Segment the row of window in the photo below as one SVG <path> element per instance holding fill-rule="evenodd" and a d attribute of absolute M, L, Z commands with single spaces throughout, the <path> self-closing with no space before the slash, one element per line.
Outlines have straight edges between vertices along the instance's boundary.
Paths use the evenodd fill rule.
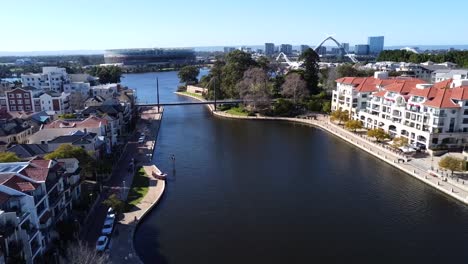
<path fill-rule="evenodd" d="M 25 106 L 23 109 L 23 106 L 10 106 L 10 111 L 29 111 L 33 110 L 31 108 L 31 106 Z"/>
<path fill-rule="evenodd" d="M 10 105 L 14 105 L 17 104 L 21 105 L 23 104 L 23 100 L 21 99 L 17 99 L 16 101 L 14 100 L 10 100 Z M 24 99 L 24 104 L 31 104 L 31 101 L 28 99 Z"/>
<path fill-rule="evenodd" d="M 22 93 L 17 93 L 16 96 L 16 98 L 23 98 L 24 95 L 24 98 L 30 98 L 30 94 L 29 93 L 25 93 L 21 94 Z M 13 93 L 9 93 L 9 98 L 15 98 L 15 95 Z"/>

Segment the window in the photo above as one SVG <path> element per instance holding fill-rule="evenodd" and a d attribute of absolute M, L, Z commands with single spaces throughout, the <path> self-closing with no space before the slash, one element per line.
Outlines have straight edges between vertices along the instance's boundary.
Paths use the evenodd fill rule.
<path fill-rule="evenodd" d="M 30 104 L 30 100 L 29 99 L 25 99 L 24 102 L 24 104 Z"/>
<path fill-rule="evenodd" d="M 9 98 L 14 98 L 14 94 L 9 93 Z"/>
<path fill-rule="evenodd" d="M 18 99 L 17 102 L 17 104 L 23 104 L 23 101 L 20 99 Z"/>
<path fill-rule="evenodd" d="M 20 93 L 16 94 L 16 98 L 22 98 L 22 94 L 18 94 Z"/>
<path fill-rule="evenodd" d="M 16 106 L 10 106 L 10 111 L 16 111 Z"/>
<path fill-rule="evenodd" d="M 28 104 L 26 107 L 25 105 L 25 110 L 28 111 L 32 110 L 31 109 L 31 108 Z"/>
<path fill-rule="evenodd" d="M 16 101 L 14 100 L 10 100 L 10 106 L 12 104 L 16 104 Z"/>
<path fill-rule="evenodd" d="M 464 118 L 463 120 L 463 124 L 468 124 L 468 118 Z"/>
<path fill-rule="evenodd" d="M 18 111 L 22 111 L 23 110 L 23 106 L 19 106 L 17 107 Z"/>
<path fill-rule="evenodd" d="M 29 93 L 24 93 L 24 98 L 29 98 Z"/>

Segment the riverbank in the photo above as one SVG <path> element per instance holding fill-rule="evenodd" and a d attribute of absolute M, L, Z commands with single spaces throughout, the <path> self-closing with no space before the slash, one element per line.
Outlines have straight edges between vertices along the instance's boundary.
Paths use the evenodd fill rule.
<path fill-rule="evenodd" d="M 137 128 L 140 133 L 144 133 L 147 139 L 141 144 L 137 148 L 133 156 L 135 163 L 142 167 L 149 178 L 149 186 L 148 191 L 144 197 L 127 212 L 123 214 L 123 216 L 116 225 L 109 247 L 109 253 L 112 263 L 142 263 L 135 251 L 134 244 L 134 234 L 137 227 L 140 222 L 151 209 L 158 203 L 165 191 L 165 181 L 157 178 L 155 175 L 162 175 L 161 171 L 151 163 L 155 145 L 164 109 L 158 112 L 156 106 L 142 111 L 141 116 Z M 128 197 L 128 191 L 124 190 L 125 201 Z M 132 182 L 127 182 L 128 186 L 132 186 Z"/>
<path fill-rule="evenodd" d="M 319 116 L 317 120 L 293 118 L 281 117 L 247 116 L 234 115 L 224 112 L 214 111 L 213 105 L 206 105 L 215 116 L 226 118 L 237 119 L 262 120 L 272 120 L 292 122 L 315 126 L 324 130 L 361 149 L 392 166 L 406 173 L 451 197 L 463 203 L 468 205 L 468 190 L 464 182 L 459 183 L 428 170 L 432 165 L 414 159 L 400 164 L 400 160 L 405 160 L 405 158 L 383 147 L 376 144 L 371 140 L 366 137 L 362 137 L 346 130 L 330 121 L 327 116 Z M 204 100 L 196 97 L 181 93 L 175 93 L 180 95 L 189 97 L 197 100 L 204 101 Z"/>

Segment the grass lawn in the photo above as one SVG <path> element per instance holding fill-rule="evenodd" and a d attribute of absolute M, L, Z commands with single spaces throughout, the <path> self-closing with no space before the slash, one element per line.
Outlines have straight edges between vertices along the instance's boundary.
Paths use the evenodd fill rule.
<path fill-rule="evenodd" d="M 179 93 L 184 94 L 196 97 L 196 98 L 205 99 L 201 94 L 195 93 L 185 92 L 181 92 Z"/>
<path fill-rule="evenodd" d="M 140 202 L 147 193 L 149 189 L 149 178 L 146 174 L 143 168 L 140 168 L 136 173 L 134 177 L 132 185 L 130 191 L 128 195 L 126 207 L 126 211 L 130 210 L 131 208 Z"/>
<path fill-rule="evenodd" d="M 231 114 L 233 115 L 242 116 L 248 116 L 248 112 L 242 108 L 240 107 L 234 107 L 230 109 L 225 112 Z"/>

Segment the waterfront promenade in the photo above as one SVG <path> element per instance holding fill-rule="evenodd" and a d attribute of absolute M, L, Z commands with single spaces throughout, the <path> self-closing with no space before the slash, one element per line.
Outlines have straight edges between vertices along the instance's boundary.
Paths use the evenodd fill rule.
<path fill-rule="evenodd" d="M 152 164 L 152 157 L 161 120 L 163 111 L 158 112 L 156 106 L 143 111 L 137 126 L 137 131 L 145 133 L 147 139 L 136 150 L 133 154 L 135 161 L 136 167 L 143 167 L 149 179 L 149 188 L 147 194 L 128 212 L 124 213 L 122 218 L 116 224 L 115 229 L 112 235 L 109 249 L 109 253 L 112 263 L 141 263 L 134 249 L 133 240 L 135 230 L 139 222 L 157 203 L 163 195 L 165 188 L 165 181 L 155 178 L 154 175 L 162 175 L 162 173 L 156 166 Z M 123 197 L 126 201 L 129 192 L 125 191 Z M 132 186 L 130 181 L 128 186 Z"/>
<path fill-rule="evenodd" d="M 336 124 L 330 121 L 328 116 L 324 115 L 318 115 L 316 119 L 309 119 L 282 117 L 248 116 L 239 116 L 219 111 L 214 111 L 213 105 L 207 105 L 214 115 L 219 117 L 235 119 L 262 120 L 272 120 L 293 122 L 311 125 L 322 129 L 363 150 L 385 162 L 403 171 L 421 181 L 431 186 L 449 196 L 465 204 L 468 204 L 468 184 L 461 180 L 450 179 L 447 172 L 438 173 L 430 170 L 433 167 L 438 167 L 437 163 L 438 157 L 434 163 L 429 158 L 423 159 L 413 158 L 409 159 L 405 156 L 401 155 L 365 136 L 351 132 Z M 204 100 L 196 97 L 181 93 L 176 94 L 190 97 L 197 100 Z"/>

